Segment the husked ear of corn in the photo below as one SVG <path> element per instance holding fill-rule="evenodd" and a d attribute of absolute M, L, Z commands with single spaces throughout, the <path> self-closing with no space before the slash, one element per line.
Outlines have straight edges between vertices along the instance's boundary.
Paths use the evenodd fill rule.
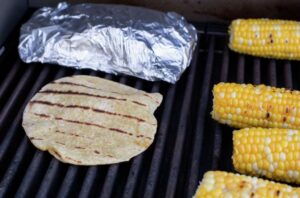
<path fill-rule="evenodd" d="M 256 86 L 249 84 L 223 83 L 216 84 L 213 89 L 213 106 L 212 117 L 219 122 L 224 123 L 237 128 L 253 127 L 274 128 L 279 128 L 300 129 L 300 91 L 295 91 L 287 90 L 283 88 L 278 88 L 261 85 Z"/>
<path fill-rule="evenodd" d="M 232 22 L 229 29 L 230 37 L 229 47 L 234 51 L 251 55 L 264 57 L 269 58 L 287 59 L 294 60 L 300 60 L 300 23 L 295 21 L 281 20 L 257 19 L 237 19 Z"/>
<path fill-rule="evenodd" d="M 224 198 L 241 198 L 248 197 L 246 198 L 265 197 L 300 197 L 300 188 L 294 188 L 290 186 L 261 179 L 254 177 L 247 176 L 225 172 L 219 171 L 210 171 L 205 173 L 204 177 L 198 188 L 194 198 Z"/>
<path fill-rule="evenodd" d="M 233 137 L 234 152 L 233 155 L 233 162 L 235 170 L 241 173 L 256 176 L 263 176 L 275 180 L 287 182 L 300 183 L 300 130 L 280 129 L 247 128 L 235 131 L 234 130 Z"/>

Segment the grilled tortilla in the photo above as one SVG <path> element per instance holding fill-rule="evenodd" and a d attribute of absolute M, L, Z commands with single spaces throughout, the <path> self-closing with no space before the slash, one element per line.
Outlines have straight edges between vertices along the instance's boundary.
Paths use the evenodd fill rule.
<path fill-rule="evenodd" d="M 46 85 L 33 97 L 26 107 L 23 116 L 23 126 L 27 135 L 32 143 L 38 148 L 44 151 L 48 150 L 51 154 L 59 160 L 66 163 L 81 165 L 92 165 L 109 164 L 127 161 L 147 149 L 153 141 L 157 126 L 157 122 L 153 114 L 155 110 L 160 104 L 162 100 L 162 96 L 158 93 L 148 93 L 111 81 L 100 78 L 81 75 L 62 78 Z"/>

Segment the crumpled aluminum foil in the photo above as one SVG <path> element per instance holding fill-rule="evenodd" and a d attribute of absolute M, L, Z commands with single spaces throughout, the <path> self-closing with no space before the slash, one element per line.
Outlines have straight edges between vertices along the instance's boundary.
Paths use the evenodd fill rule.
<path fill-rule="evenodd" d="M 120 5 L 94 4 L 86 4 L 70 5 L 66 3 L 60 3 L 56 8 L 46 7 L 42 8 L 35 12 L 31 19 L 21 27 L 21 31 L 19 47 L 19 53 L 22 60 L 27 63 L 33 62 L 52 63 L 77 68 L 89 68 L 115 74 L 121 73 L 134 76 L 152 81 L 163 80 L 174 84 L 191 62 L 193 51 L 197 42 L 197 34 L 196 29 L 181 16 L 173 12 L 164 13 L 144 8 Z"/>

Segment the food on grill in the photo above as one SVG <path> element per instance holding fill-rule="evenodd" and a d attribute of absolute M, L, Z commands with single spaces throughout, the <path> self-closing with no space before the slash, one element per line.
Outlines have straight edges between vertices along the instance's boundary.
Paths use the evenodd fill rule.
<path fill-rule="evenodd" d="M 141 7 L 121 5 L 105 4 L 93 4 L 89 3 L 77 4 L 70 4 L 63 2 L 58 4 L 56 8 L 46 7 L 38 9 L 29 20 L 21 27 L 20 34 L 20 41 L 18 46 L 20 58 L 27 63 L 35 62 L 52 63 L 79 69 L 87 68 L 113 74 L 125 74 L 152 81 L 158 81 L 162 80 L 171 83 L 175 83 L 190 64 L 192 59 L 193 52 L 197 44 L 197 31 L 195 27 L 187 22 L 183 16 L 173 12 L 166 13 Z"/>
<path fill-rule="evenodd" d="M 204 177 L 198 188 L 194 198 L 211 197 L 215 198 L 216 197 L 230 197 L 234 198 L 247 197 L 251 198 L 258 197 L 300 197 L 300 189 L 291 187 L 287 185 L 274 182 L 253 177 L 236 174 L 220 171 L 210 171 L 205 173 Z"/>
<path fill-rule="evenodd" d="M 213 106 L 212 117 L 219 122 L 224 123 L 237 128 L 252 127 L 256 126 L 266 128 L 281 128 L 300 129 L 300 91 L 293 91 L 282 88 L 278 88 L 261 85 L 256 86 L 249 84 L 220 83 L 214 86 L 213 93 L 214 97 L 213 102 Z"/>
<path fill-rule="evenodd" d="M 229 47 L 234 51 L 251 55 L 264 57 L 269 58 L 287 59 L 294 60 L 300 60 L 300 23 L 295 21 L 280 20 L 258 19 L 238 19 L 233 21 L 231 25 L 229 30 L 230 34 L 230 38 Z"/>
<path fill-rule="evenodd" d="M 271 179 L 280 181 L 289 182 L 300 183 L 300 178 L 299 174 L 300 168 L 300 133 L 298 130 L 282 129 L 248 128 L 234 131 L 233 136 L 234 153 L 233 154 L 233 163 L 236 170 L 241 173 L 256 176 L 264 176 Z"/>
<path fill-rule="evenodd" d="M 72 164 L 83 165 L 88 165 L 109 164 L 126 161 L 147 149 L 153 141 L 157 126 L 157 122 L 153 114 L 154 110 L 161 104 L 162 96 L 158 93 L 148 93 L 114 82 L 100 78 L 80 75 L 76 76 L 62 78 L 46 85 L 34 96 L 28 104 L 24 112 L 23 119 L 23 126 L 27 135 L 33 144 L 38 148 L 42 150 L 47 150 L 60 161 Z"/>

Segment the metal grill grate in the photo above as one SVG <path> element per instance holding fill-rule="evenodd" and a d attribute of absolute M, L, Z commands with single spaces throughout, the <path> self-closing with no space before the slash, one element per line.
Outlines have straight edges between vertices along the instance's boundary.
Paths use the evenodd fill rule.
<path fill-rule="evenodd" d="M 199 181 L 206 170 L 225 170 L 232 171 L 231 155 L 232 151 L 231 128 L 218 124 L 211 119 L 210 113 L 212 105 L 212 91 L 213 84 L 222 81 L 254 83 L 255 84 L 264 83 L 270 85 L 300 89 L 300 79 L 296 77 L 300 72 L 299 62 L 279 61 L 255 58 L 248 56 L 239 55 L 228 50 L 227 45 L 227 27 L 211 24 L 198 24 L 199 43 L 194 56 L 193 62 L 176 85 L 172 85 L 160 82 L 153 83 L 126 76 L 116 76 L 88 70 L 77 70 L 46 64 L 25 64 L 20 61 L 17 55 L 17 45 L 18 35 L 12 35 L 6 44 L 6 50 L 0 58 L 1 71 L 0 78 L 0 197 L 18 195 L 24 197 L 31 197 L 35 195 L 39 197 L 88 197 L 92 196 L 103 197 L 143 197 L 147 198 L 156 197 L 191 197 L 194 193 Z M 52 157 L 48 153 L 39 151 L 30 143 L 21 126 L 21 120 L 24 107 L 31 97 L 45 84 L 55 79 L 74 74 L 85 74 L 103 77 L 147 91 L 163 93 L 164 98 L 163 103 L 155 114 L 158 120 L 159 126 L 155 141 L 149 149 L 129 162 L 107 166 L 97 166 L 89 167 L 73 166 L 61 163 Z"/>

